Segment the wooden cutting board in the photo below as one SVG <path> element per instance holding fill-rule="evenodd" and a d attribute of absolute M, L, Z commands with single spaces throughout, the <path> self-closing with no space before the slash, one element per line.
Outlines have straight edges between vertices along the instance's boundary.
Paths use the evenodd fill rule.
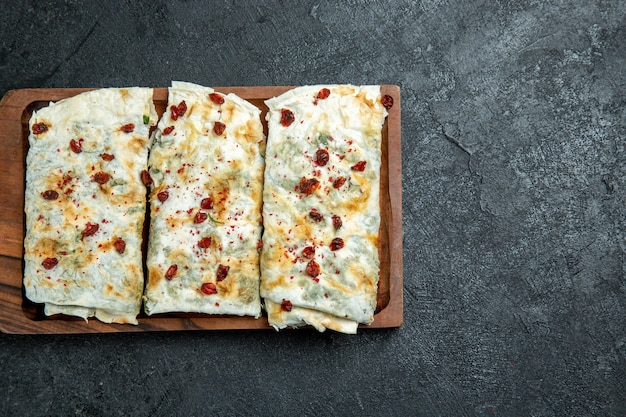
<path fill-rule="evenodd" d="M 22 284 L 23 275 L 24 203 L 25 177 L 25 162 L 28 149 L 29 120 L 33 111 L 48 105 L 48 103 L 72 96 L 92 89 L 23 89 L 9 91 L 0 102 L 0 195 L 3 199 L 0 209 L 0 331 L 7 333 L 36 334 L 41 333 L 79 333 L 243 329 L 271 329 L 266 317 L 212 316 L 200 314 L 176 313 L 147 316 L 142 313 L 139 317 L 139 325 L 105 324 L 93 318 L 87 322 L 78 318 L 62 316 L 45 317 L 42 305 L 31 303 L 24 295 Z M 382 94 L 390 95 L 395 102 L 383 127 L 382 158 L 380 189 L 381 220 L 379 246 L 380 266 L 380 278 L 377 299 L 377 310 L 372 324 L 361 328 L 380 328 L 399 327 L 403 322 L 402 204 L 400 88 L 393 85 L 382 85 Z M 262 109 L 262 120 L 267 134 L 265 115 L 267 111 L 264 100 L 278 95 L 293 87 L 271 86 L 250 87 L 219 87 L 214 90 L 227 94 L 232 92 Z M 166 110 L 168 88 L 154 88 L 155 106 L 159 115 Z M 147 231 L 149 218 L 144 224 Z"/>

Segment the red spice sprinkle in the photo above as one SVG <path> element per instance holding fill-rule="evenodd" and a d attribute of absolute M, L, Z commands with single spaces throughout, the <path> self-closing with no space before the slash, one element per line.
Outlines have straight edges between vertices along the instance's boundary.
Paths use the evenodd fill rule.
<path fill-rule="evenodd" d="M 173 126 L 168 126 L 170 127 L 166 127 L 163 131 L 163 135 L 168 135 L 176 128 Z"/>
<path fill-rule="evenodd" d="M 135 125 L 131 123 L 121 126 L 120 130 L 125 133 L 130 133 L 134 131 Z"/>

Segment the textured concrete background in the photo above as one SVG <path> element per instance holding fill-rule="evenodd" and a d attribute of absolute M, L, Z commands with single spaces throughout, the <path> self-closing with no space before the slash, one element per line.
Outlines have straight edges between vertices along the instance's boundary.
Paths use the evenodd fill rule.
<path fill-rule="evenodd" d="M 213 86 L 242 85 L 296 85 L 332 82 L 399 84 L 402 90 L 405 326 L 396 330 L 365 330 L 354 336 L 309 331 L 50 336 L 0 336 L 0 415 L 156 416 L 245 415 L 381 415 L 502 416 L 626 415 L 626 261 L 625 257 L 626 123 L 626 2 L 620 1 L 371 1 L 327 2 L 181 1 L 57 2 L 20 0 L 4 6 L 0 27 L 0 93 L 23 87 L 166 86 L 173 78 Z"/>

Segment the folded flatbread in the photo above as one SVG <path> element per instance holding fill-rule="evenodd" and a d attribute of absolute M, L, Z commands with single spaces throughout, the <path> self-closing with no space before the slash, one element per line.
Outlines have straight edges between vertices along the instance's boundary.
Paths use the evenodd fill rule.
<path fill-rule="evenodd" d="M 261 261 L 261 292 L 271 325 L 278 329 L 309 324 L 321 331 L 327 328 L 354 334 L 359 323 L 368 324 L 372 322 L 375 309 L 379 274 L 378 239 L 380 220 L 379 192 L 380 180 L 382 126 L 387 113 L 382 103 L 379 86 L 319 85 L 295 88 L 267 101 L 268 138 L 263 201 L 264 234 Z"/>
<path fill-rule="evenodd" d="M 261 310 L 259 291 L 259 245 L 262 228 L 261 213 L 265 138 L 258 108 L 233 94 L 221 94 L 210 88 L 188 83 L 174 82 L 169 90 L 167 111 L 161 119 L 155 134 L 149 159 L 149 170 L 153 182 L 150 195 L 150 217 L 151 221 L 147 259 L 148 279 L 145 294 L 145 310 L 147 314 L 171 312 L 196 312 L 203 313 L 260 316 Z"/>
<path fill-rule="evenodd" d="M 152 88 L 101 88 L 53 103 L 33 113 L 30 122 L 29 148 L 27 158 L 25 204 L 26 221 L 24 286 L 26 295 L 33 302 L 45 304 L 45 315 L 61 313 L 85 318 L 93 316 L 106 323 L 137 323 L 136 315 L 140 312 L 143 281 L 141 245 L 146 201 L 146 189 L 141 179 L 147 174 L 149 128 L 156 124 L 157 118 L 152 99 Z"/>

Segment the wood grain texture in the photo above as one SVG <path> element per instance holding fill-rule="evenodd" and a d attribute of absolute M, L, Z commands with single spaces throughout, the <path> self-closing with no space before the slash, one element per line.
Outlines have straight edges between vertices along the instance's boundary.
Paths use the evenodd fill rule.
<path fill-rule="evenodd" d="M 28 121 L 33 111 L 46 105 L 50 102 L 73 96 L 90 89 L 26 89 L 9 91 L 0 102 L 0 174 L 4 180 L 0 183 L 0 194 L 6 197 L 0 210 L 0 331 L 7 333 L 35 334 L 40 333 L 98 333 L 189 330 L 271 329 L 265 317 L 259 318 L 178 313 L 149 316 L 140 315 L 138 326 L 107 324 L 94 319 L 87 321 L 77 318 L 62 316 L 46 317 L 43 313 L 43 306 L 34 304 L 24 297 L 22 288 L 23 266 L 25 163 L 28 146 Z M 402 262 L 402 201 L 400 97 L 399 86 L 382 85 L 382 94 L 393 96 L 394 102 L 383 128 L 381 180 L 380 192 L 381 218 L 379 253 L 381 264 L 376 313 L 372 324 L 366 328 L 385 328 L 401 326 L 403 321 Z M 216 87 L 217 91 L 237 94 L 261 109 L 265 132 L 267 128 L 265 117 L 267 110 L 264 100 L 282 93 L 293 87 L 281 86 L 261 87 Z M 163 114 L 167 103 L 167 88 L 154 88 L 154 101 L 158 114 Z"/>

